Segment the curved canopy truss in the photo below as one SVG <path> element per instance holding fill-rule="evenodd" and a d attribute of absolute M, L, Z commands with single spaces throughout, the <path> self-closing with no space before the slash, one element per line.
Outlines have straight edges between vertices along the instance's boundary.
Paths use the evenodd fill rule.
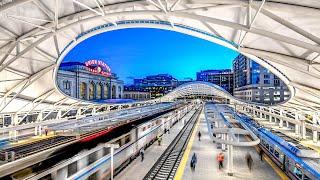
<path fill-rule="evenodd" d="M 88 103 L 69 98 L 60 93 L 55 85 L 54 71 L 58 66 L 66 50 L 86 38 L 86 34 L 102 32 L 97 27 L 103 25 L 111 30 L 134 27 L 145 27 L 162 28 L 185 33 L 215 42 L 240 52 L 254 59 L 259 63 L 268 68 L 285 81 L 292 93 L 292 98 L 281 106 L 285 108 L 292 108 L 299 111 L 319 111 L 320 105 L 320 18 L 320 1 L 310 0 L 297 1 L 293 0 L 275 0 L 271 1 L 259 0 L 192 0 L 140 0 L 134 1 L 114 0 L 15 0 L 0 2 L 0 114 L 11 114 L 28 113 L 45 109 L 78 107 Z M 155 23 L 146 25 L 145 21 L 136 20 L 160 21 L 165 23 Z"/>
<path fill-rule="evenodd" d="M 234 97 L 228 92 L 219 86 L 211 83 L 199 81 L 194 81 L 196 82 L 192 82 L 184 84 L 178 87 L 169 93 L 159 99 L 162 101 L 173 101 L 179 98 L 183 98 L 189 96 L 195 95 L 206 96 L 216 96 L 227 99 L 231 100 L 236 101 Z"/>

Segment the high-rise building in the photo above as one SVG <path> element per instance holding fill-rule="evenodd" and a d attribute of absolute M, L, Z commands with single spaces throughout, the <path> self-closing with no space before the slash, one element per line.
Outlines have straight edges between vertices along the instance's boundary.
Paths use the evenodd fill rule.
<path fill-rule="evenodd" d="M 257 63 L 249 58 L 241 54 L 240 54 L 233 60 L 234 84 L 234 96 L 243 100 L 261 103 L 268 104 L 273 104 L 285 101 L 290 97 L 290 92 L 284 82 L 281 80 L 267 69 Z"/>
<path fill-rule="evenodd" d="M 205 70 L 198 72 L 197 73 L 197 81 L 203 81 L 212 83 L 217 85 L 223 88 L 231 94 L 233 94 L 233 73 L 231 69 L 222 69 L 220 70 Z"/>
<path fill-rule="evenodd" d="M 178 80 L 170 75 L 168 74 L 160 74 L 156 75 L 151 75 L 141 79 L 134 79 L 134 86 L 137 87 L 141 88 L 150 92 L 151 93 L 151 97 L 154 98 L 160 97 L 166 94 L 176 88 L 178 84 Z"/>

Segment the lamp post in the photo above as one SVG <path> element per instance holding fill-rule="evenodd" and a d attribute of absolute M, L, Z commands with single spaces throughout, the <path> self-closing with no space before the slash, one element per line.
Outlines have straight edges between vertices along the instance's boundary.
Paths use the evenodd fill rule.
<path fill-rule="evenodd" d="M 119 144 L 111 144 L 107 143 L 106 142 L 105 147 L 110 148 L 111 148 L 110 151 L 111 161 L 110 168 L 111 174 L 110 172 L 111 176 L 111 180 L 113 180 L 113 176 L 114 172 L 113 173 L 114 169 L 113 160 L 114 149 L 116 148 L 116 149 L 120 147 Z"/>

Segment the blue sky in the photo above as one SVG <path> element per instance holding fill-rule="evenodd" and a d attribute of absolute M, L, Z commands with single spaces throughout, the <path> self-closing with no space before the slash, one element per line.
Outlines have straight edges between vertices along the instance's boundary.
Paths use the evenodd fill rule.
<path fill-rule="evenodd" d="M 141 78 L 147 75 L 162 73 L 168 73 L 179 79 L 190 78 L 195 79 L 196 72 L 201 70 L 214 69 L 231 68 L 233 59 L 238 55 L 238 53 L 224 47 L 211 42 L 187 35 L 181 33 L 165 30 L 146 28 L 131 28 L 106 32 L 92 37 L 80 43 L 68 53 L 62 62 L 77 61 L 83 62 L 92 59 L 100 59 L 107 63 L 110 67 L 112 72 L 116 73 L 126 84 L 131 83 L 131 78 Z"/>

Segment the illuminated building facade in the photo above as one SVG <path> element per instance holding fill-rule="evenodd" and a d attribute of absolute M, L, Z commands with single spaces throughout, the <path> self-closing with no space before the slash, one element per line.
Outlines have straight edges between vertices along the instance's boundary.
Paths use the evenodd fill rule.
<path fill-rule="evenodd" d="M 273 104 L 285 101 L 290 97 L 290 93 L 285 83 L 267 69 L 257 63 L 249 58 L 245 56 L 240 54 L 235 58 L 233 62 L 234 80 L 234 96 L 241 99 L 248 101 L 256 102 L 266 104 Z"/>
<path fill-rule="evenodd" d="M 196 75 L 197 77 L 197 81 L 203 81 L 212 83 L 217 85 L 223 88 L 231 94 L 233 94 L 233 73 L 231 69 L 222 69 L 220 70 L 204 70 L 199 72 L 198 71 Z"/>
<path fill-rule="evenodd" d="M 61 63 L 58 73 L 57 80 L 57 84 L 61 91 L 66 94 L 72 97 L 85 100 L 91 100 L 114 99 L 123 98 L 123 81 L 118 79 L 117 74 L 112 73 L 109 67 L 103 61 L 95 60 L 90 60 L 84 63 L 78 62 L 71 62 Z"/>
<path fill-rule="evenodd" d="M 134 79 L 134 83 L 133 85 L 138 88 L 149 91 L 151 94 L 151 98 L 155 98 L 160 97 L 166 94 L 171 91 L 178 86 L 178 80 L 170 75 L 168 74 L 160 74 L 156 75 L 151 75 L 141 79 Z"/>
<path fill-rule="evenodd" d="M 152 99 L 151 98 L 151 94 L 148 90 L 131 85 L 132 86 L 124 86 L 124 90 L 123 94 L 125 99 L 132 99 L 141 101 L 146 100 Z"/>

